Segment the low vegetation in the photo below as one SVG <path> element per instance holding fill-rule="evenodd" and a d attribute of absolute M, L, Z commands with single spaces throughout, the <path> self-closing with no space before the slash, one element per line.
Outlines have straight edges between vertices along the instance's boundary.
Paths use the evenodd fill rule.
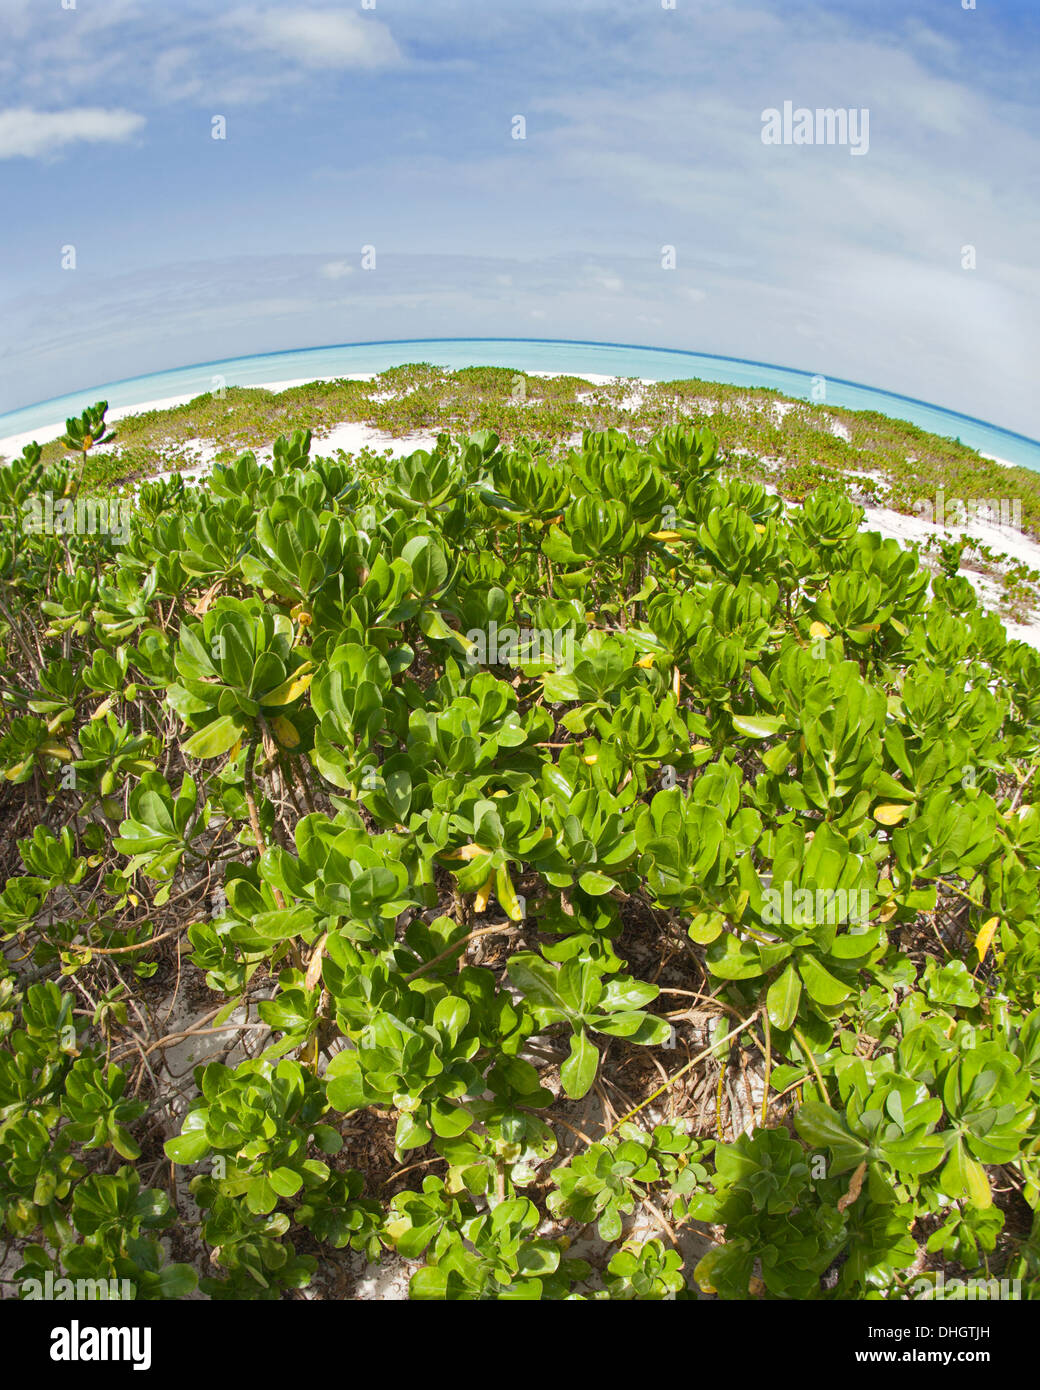
<path fill-rule="evenodd" d="M 943 1279 L 1013 1280 L 1024 1299 L 1040 1295 L 1040 914 L 1040 653 L 1008 636 L 949 557 L 934 575 L 915 552 L 861 528 L 848 468 L 890 457 L 895 494 L 908 427 L 827 410 L 852 436 L 839 440 L 808 407 L 773 424 L 747 392 L 670 382 L 629 410 L 619 389 L 527 379 L 527 402 L 511 402 L 514 374 L 414 367 L 368 382 L 202 398 L 180 412 L 128 422 L 106 446 L 103 405 L 70 424 L 61 449 L 32 446 L 0 472 L 0 811 L 5 829 L 0 898 L 0 1187 L 6 1292 L 49 1275 L 129 1280 L 139 1298 L 351 1298 L 366 1263 L 406 1260 L 413 1299 L 893 1299 L 942 1295 Z M 125 534 L 25 527 L 40 496 L 76 501 L 129 468 L 142 475 L 197 436 L 274 451 L 264 467 L 249 450 L 218 464 L 205 482 L 142 481 Z M 436 447 L 399 460 L 312 456 L 310 430 L 346 410 L 384 429 L 442 429 Z M 974 468 L 978 456 L 921 435 L 916 487 Z M 1038 496 L 1032 476 L 999 471 L 1035 526 Z M 749 474 L 783 455 L 777 494 Z"/>

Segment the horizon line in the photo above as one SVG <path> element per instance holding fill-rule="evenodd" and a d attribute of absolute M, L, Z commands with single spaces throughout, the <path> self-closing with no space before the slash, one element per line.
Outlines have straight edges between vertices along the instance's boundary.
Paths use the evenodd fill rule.
<path fill-rule="evenodd" d="M 442 337 L 377 340 L 322 344 L 299 348 L 259 352 L 192 363 L 119 379 L 91 387 L 81 388 L 15 408 L 0 415 L 0 426 L 8 416 L 44 407 L 72 396 L 107 390 L 147 378 L 269 357 L 284 357 L 314 352 L 328 352 L 342 349 L 447 343 L 511 343 L 562 346 L 614 348 L 687 357 L 698 357 L 721 363 L 732 363 L 811 378 L 818 375 L 827 381 L 940 412 L 959 420 L 995 431 L 1040 449 L 1040 440 L 986 420 L 919 398 L 824 373 L 756 360 L 685 349 L 597 340 L 552 339 L 533 337 L 485 337 Z M 775 387 L 751 387 L 745 389 L 778 391 Z M 264 389 L 260 386 L 232 389 Z M 836 409 L 857 409 L 837 405 Z"/>

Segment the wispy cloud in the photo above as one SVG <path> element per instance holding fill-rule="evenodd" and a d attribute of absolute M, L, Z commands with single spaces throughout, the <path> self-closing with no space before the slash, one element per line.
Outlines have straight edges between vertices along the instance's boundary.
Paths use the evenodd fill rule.
<path fill-rule="evenodd" d="M 79 107 L 47 112 L 28 107 L 17 107 L 0 112 L 0 159 L 45 157 L 54 155 L 68 146 L 77 144 L 122 143 L 128 141 L 145 126 L 145 117 L 127 110 L 96 107 Z"/>
<path fill-rule="evenodd" d="M 122 144 L 70 144 L 72 129 L 0 117 L 3 198 L 20 209 L 0 262 L 0 344 L 18 344 L 0 383 L 0 409 L 75 387 L 77 380 L 252 351 L 379 337 L 530 335 L 570 338 L 610 338 L 766 360 L 902 391 L 1040 435 L 1040 398 L 1028 389 L 1028 365 L 1040 352 L 1040 188 L 1028 172 L 1040 165 L 1040 105 L 1032 78 L 1040 53 L 1037 0 L 1009 0 L 968 13 L 952 0 L 913 0 L 912 13 L 866 1 L 683 0 L 670 12 L 651 0 L 526 0 L 522 6 L 463 0 L 381 0 L 369 11 L 356 0 L 103 0 L 79 0 L 75 12 L 29 0 L 0 0 L 0 87 L 7 107 L 45 112 L 57 99 L 75 110 L 141 114 L 137 133 L 106 132 Z M 764 147 L 760 114 L 789 98 L 797 105 L 870 110 L 870 154 L 851 161 L 847 149 Z M 137 193 L 128 216 L 117 219 L 97 187 L 114 169 Z M 79 271 L 62 271 L 61 246 L 76 244 Z M 227 115 L 227 140 L 210 139 L 213 114 Z M 72 148 L 82 157 L 60 163 L 60 189 L 48 161 Z M 140 313 L 140 295 L 152 277 L 155 311 Z M 364 245 L 378 247 L 378 270 L 361 266 Z M 527 140 L 510 136 L 515 114 L 527 116 Z M 108 305 L 115 328 L 106 338 L 98 311 Z M 975 271 L 961 263 L 967 245 L 978 253 Z"/>
<path fill-rule="evenodd" d="M 229 18 L 231 26 L 238 29 L 244 46 L 273 51 L 286 58 L 315 69 L 346 68 L 376 69 L 400 64 L 402 55 L 387 25 L 374 17 L 343 11 L 278 7 L 258 12 L 254 9 L 238 11 Z"/>

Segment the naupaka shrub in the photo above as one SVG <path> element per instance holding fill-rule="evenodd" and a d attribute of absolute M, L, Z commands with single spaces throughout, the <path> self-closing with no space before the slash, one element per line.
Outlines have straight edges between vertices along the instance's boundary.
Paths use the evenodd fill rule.
<path fill-rule="evenodd" d="M 923 1270 L 997 1268 L 1037 1295 L 1040 1059 L 1040 657 L 985 614 L 963 576 L 929 574 L 915 553 L 861 528 L 862 512 L 836 491 L 816 491 L 792 509 L 759 484 L 726 478 L 709 434 L 676 424 L 643 444 L 608 430 L 563 453 L 481 432 L 396 461 L 312 458 L 307 431 L 277 442 L 269 465 L 246 453 L 194 488 L 179 477 L 139 487 L 128 535 L 23 529 L 18 520 L 38 493 L 78 497 L 88 450 L 104 436 L 104 404 L 68 426 L 69 462 L 45 465 L 35 444 L 0 475 L 3 800 L 11 847 L 0 905 L 0 1209 L 21 1261 L 14 1284 L 51 1273 L 130 1280 L 140 1297 L 210 1296 L 276 1298 L 340 1270 L 338 1251 L 415 1260 L 414 1299 L 899 1298 Z M 229 1033 L 224 1056 L 176 1076 L 169 1049 L 212 1029 Z M 174 1030 L 166 1000 L 188 974 L 213 996 L 194 1024 Z M 582 1232 L 608 1244 L 601 1261 L 568 1253 Z M 711 1239 L 707 1255 L 687 1261 L 688 1231 Z M 192 1235 L 185 1184 L 202 1220 Z"/>

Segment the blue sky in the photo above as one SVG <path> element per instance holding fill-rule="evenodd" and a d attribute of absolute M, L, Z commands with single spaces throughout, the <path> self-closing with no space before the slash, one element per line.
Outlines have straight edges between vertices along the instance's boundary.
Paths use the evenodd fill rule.
<path fill-rule="evenodd" d="M 1040 341 L 1040 8 L 1029 2 L 848 0 L 824 5 L 788 0 L 574 0 L 354 0 L 260 3 L 57 0 L 0 0 L 0 411 L 132 375 L 238 355 L 341 342 L 417 337 L 516 336 L 621 341 L 750 358 L 849 379 L 935 402 L 1040 437 L 1040 394 L 1033 385 Z M 761 113 L 790 99 L 797 106 L 869 110 L 869 148 L 764 145 Z M 376 247 L 376 269 L 361 268 L 364 245 Z M 212 139 L 213 117 L 226 118 L 227 139 Z M 526 140 L 512 138 L 514 116 L 526 118 Z M 962 268 L 963 246 L 975 247 L 976 269 Z M 661 267 L 666 245 L 675 246 L 676 269 Z M 75 247 L 75 269 L 62 269 L 64 246 Z"/>

